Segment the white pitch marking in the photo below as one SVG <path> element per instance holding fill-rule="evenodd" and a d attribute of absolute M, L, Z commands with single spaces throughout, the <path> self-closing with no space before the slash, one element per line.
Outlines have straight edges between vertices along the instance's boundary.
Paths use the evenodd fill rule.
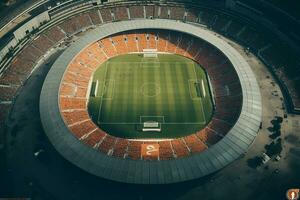
<path fill-rule="evenodd" d="M 204 96 L 205 98 L 206 94 L 205 87 L 204 88 L 204 83 L 203 78 L 201 82 L 202 84 L 202 88 Z"/>

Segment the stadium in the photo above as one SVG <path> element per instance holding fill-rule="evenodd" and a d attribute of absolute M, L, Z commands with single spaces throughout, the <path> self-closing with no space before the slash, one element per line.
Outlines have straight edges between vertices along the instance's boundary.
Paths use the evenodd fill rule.
<path fill-rule="evenodd" d="M 237 199 L 284 199 L 288 189 L 299 188 L 298 181 L 300 176 L 296 169 L 300 166 L 300 143 L 299 36 L 299 19 L 297 13 L 298 7 L 290 5 L 281 9 L 277 1 L 256 1 L 252 2 L 227 0 L 201 1 L 57 1 L 39 0 L 5 4 L 12 11 L 1 21 L 0 100 L 1 176 L 6 184 L 0 191 L 0 197 L 21 197 L 25 199 L 96 199 L 101 197 L 109 199 L 120 198 L 198 199 L 200 195 L 205 199 L 231 199 L 233 193 Z M 176 188 L 173 194 L 161 192 L 170 190 Z M 268 185 L 264 191 L 261 185 Z M 112 191 L 120 191 L 119 196 Z"/>

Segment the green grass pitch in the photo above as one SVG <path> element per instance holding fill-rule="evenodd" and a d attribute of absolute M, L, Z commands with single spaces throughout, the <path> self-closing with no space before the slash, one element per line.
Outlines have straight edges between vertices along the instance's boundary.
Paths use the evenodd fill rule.
<path fill-rule="evenodd" d="M 94 73 L 89 100 L 88 107 L 89 113 L 93 121 L 102 129 L 112 135 L 125 138 L 145 139 L 146 138 L 174 138 L 192 134 L 206 126 L 212 117 L 213 107 L 210 90 L 205 72 L 198 64 L 191 60 L 181 56 L 169 54 L 159 54 L 157 58 L 146 58 L 139 54 L 128 54 L 110 59 L 99 67 Z M 143 123 L 149 121 L 155 121 L 159 123 L 161 128 L 160 132 L 153 131 L 145 132 L 141 130 Z"/>

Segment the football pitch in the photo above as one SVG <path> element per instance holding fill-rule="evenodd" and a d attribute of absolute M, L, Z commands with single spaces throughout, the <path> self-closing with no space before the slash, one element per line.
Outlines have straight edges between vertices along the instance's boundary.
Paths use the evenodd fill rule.
<path fill-rule="evenodd" d="M 127 54 L 110 59 L 101 65 L 94 73 L 90 91 L 88 107 L 89 113 L 93 121 L 102 129 L 110 134 L 118 137 L 135 139 L 156 138 L 175 138 L 191 134 L 205 127 L 212 117 L 213 109 L 212 99 L 210 90 L 205 72 L 198 64 L 191 60 L 181 56 L 170 54 L 158 54 L 158 58 L 146 58 L 139 54 Z M 160 130 L 142 130 L 147 122 L 152 128 L 153 124 L 158 124 Z"/>

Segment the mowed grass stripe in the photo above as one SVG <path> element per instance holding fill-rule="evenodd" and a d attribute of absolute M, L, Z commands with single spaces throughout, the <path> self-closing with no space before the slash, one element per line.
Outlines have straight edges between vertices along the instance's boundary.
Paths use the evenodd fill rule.
<path fill-rule="evenodd" d="M 200 123 L 204 121 L 204 119 L 202 115 L 202 103 L 200 99 L 198 100 L 192 100 L 193 96 L 192 98 L 191 93 L 190 95 L 191 105 L 190 110 L 193 110 L 194 114 L 195 112 L 194 118 L 195 116 L 194 122 L 196 123 Z M 199 80 L 195 73 L 194 65 L 193 63 L 189 65 L 188 70 L 188 74 L 189 80 L 199 81 L 197 80 Z M 195 91 L 196 89 L 195 87 L 191 87 L 190 89 Z"/>
<path fill-rule="evenodd" d="M 188 123 L 193 123 L 195 122 L 196 114 L 195 109 L 190 106 L 194 104 L 193 103 L 190 97 L 189 91 L 188 78 L 189 78 L 188 74 L 187 70 L 188 71 L 190 67 L 189 64 L 183 64 L 179 63 L 177 69 L 176 67 L 177 74 L 177 78 L 179 85 L 180 93 L 182 94 L 180 98 L 179 97 L 179 101 L 181 104 L 182 113 L 183 119 L 179 122 Z"/>
<path fill-rule="evenodd" d="M 199 110 L 199 112 L 201 115 L 201 117 L 199 116 L 204 123 L 206 123 L 206 119 L 207 121 L 204 111 L 204 106 L 206 106 L 203 101 L 203 98 L 200 98 L 200 102 L 201 102 Z M 203 74 L 199 74 L 196 72 L 200 71 L 196 69 L 199 67 L 201 66 L 199 66 L 194 64 L 193 66 L 194 72 L 196 76 L 197 81 L 200 81 L 200 84 L 204 78 Z M 200 88 L 201 90 L 203 89 L 201 88 Z"/>
<path fill-rule="evenodd" d="M 197 108 L 197 122 L 202 122 L 202 124 L 206 122 L 206 119 L 204 115 L 203 117 L 203 106 L 206 106 L 203 104 L 202 97 L 199 97 L 199 100 L 193 101 L 194 103 L 194 107 Z M 196 80 L 200 82 L 200 85 L 203 79 L 204 78 L 202 74 L 196 76 Z M 193 67 L 201 67 L 197 65 L 192 65 L 191 69 L 192 68 L 193 68 L 195 72 L 195 68 Z M 196 90 L 195 86 L 194 89 L 196 94 L 197 93 Z M 196 74 L 197 72 L 199 70 L 196 70 Z"/>
<path fill-rule="evenodd" d="M 204 109 L 204 111 L 206 119 L 209 119 L 211 116 L 211 112 L 208 112 L 213 109 L 213 105 L 212 103 L 210 91 L 209 86 L 208 80 L 206 75 L 204 71 L 200 70 L 197 70 L 197 73 L 202 75 L 204 83 L 204 87 L 206 95 L 203 99 L 202 102 L 204 107 L 205 106 L 209 109 Z M 197 67 L 201 67 L 199 66 L 195 64 Z M 202 90 L 202 87 L 201 88 Z"/>
<path fill-rule="evenodd" d="M 185 75 L 187 78 L 185 81 L 185 88 L 186 96 L 185 94 L 186 102 L 186 113 L 188 113 L 188 116 L 186 116 L 186 122 L 189 123 L 198 123 L 199 121 L 198 122 L 199 113 L 198 113 L 195 105 L 199 103 L 200 102 L 194 101 L 192 100 L 190 95 L 189 84 L 190 75 L 191 67 L 191 63 L 187 63 L 187 65 L 185 68 Z"/>
<path fill-rule="evenodd" d="M 184 97 L 185 101 L 184 100 L 185 106 L 184 104 L 185 108 L 186 112 L 184 113 L 188 114 L 185 116 L 186 120 L 183 120 L 187 123 L 195 123 L 197 114 L 197 109 L 193 106 L 193 102 L 191 98 L 190 99 L 189 81 L 188 81 L 190 77 L 189 74 L 189 72 L 191 64 L 188 62 L 184 67 L 181 63 L 182 74 L 183 72 L 185 78 L 183 83 L 182 84 L 184 88 L 185 93 Z"/>
<path fill-rule="evenodd" d="M 168 137 L 168 133 L 172 132 L 170 131 L 166 131 L 168 130 L 167 125 L 163 124 L 165 123 L 165 117 L 168 116 L 169 112 L 167 112 L 168 106 L 165 104 L 170 101 L 169 100 L 164 98 L 169 96 L 165 94 L 167 89 L 166 86 L 166 81 L 164 72 L 162 69 L 161 63 L 159 63 L 159 67 L 155 71 L 154 78 L 155 76 L 155 81 L 160 87 L 160 92 L 156 97 L 156 101 L 155 99 L 156 105 L 156 115 L 159 116 L 163 116 L 162 118 L 160 117 L 159 120 L 161 128 L 163 131 L 160 133 L 161 137 L 165 137 L 166 138 Z"/>
<path fill-rule="evenodd" d="M 102 109 L 103 111 L 101 115 L 101 119 L 100 122 L 107 122 L 111 120 L 112 108 L 114 106 L 110 106 L 113 104 L 113 100 L 106 100 L 102 101 Z M 114 79 L 115 73 L 115 67 L 113 63 L 107 63 L 107 72 L 108 76 L 110 79 Z M 115 79 L 115 87 L 117 87 L 117 83 Z M 102 79 L 103 82 L 107 81 L 104 79 Z M 113 87 L 113 85 L 108 85 L 111 87 Z"/>
<path fill-rule="evenodd" d="M 180 115 L 177 115 L 176 120 L 172 121 L 172 123 L 180 123 L 184 121 L 184 114 L 181 112 L 185 112 L 185 110 L 183 110 L 183 105 L 184 101 L 183 99 L 185 94 L 184 93 L 184 88 L 183 84 L 182 79 L 181 79 L 183 75 L 181 73 L 180 64 L 179 64 L 176 62 L 172 63 L 171 64 L 172 70 L 174 75 L 172 76 L 172 80 L 174 88 L 174 92 L 172 96 L 172 98 L 174 98 L 175 103 L 174 107 L 175 106 L 178 113 L 180 113 Z"/>
<path fill-rule="evenodd" d="M 128 94 L 128 88 L 130 87 L 131 81 L 129 81 L 130 79 L 130 63 L 126 62 L 119 65 L 120 83 L 120 100 L 119 105 L 116 105 L 116 107 L 118 106 L 119 108 L 117 113 L 114 113 L 116 117 L 117 119 L 118 117 L 118 123 L 127 123 L 132 121 L 130 120 L 129 119 L 130 113 L 127 112 L 128 108 L 128 101 L 131 99 Z"/>
<path fill-rule="evenodd" d="M 150 100 L 152 100 L 148 97 L 147 97 L 145 92 L 148 90 L 149 84 L 150 82 L 151 84 L 151 76 L 152 76 L 149 69 L 151 68 L 147 66 L 148 67 L 142 66 L 145 64 L 141 64 L 140 67 L 141 72 L 142 70 L 142 75 L 143 79 L 141 84 L 140 87 L 142 86 L 142 88 L 140 88 L 141 96 L 141 102 L 143 102 L 143 104 L 142 113 L 140 115 L 144 116 L 151 115 L 150 113 L 151 105 Z M 143 58 L 141 61 L 143 62 Z"/>
<path fill-rule="evenodd" d="M 159 92 L 155 97 L 155 113 L 158 117 L 159 116 L 163 115 L 163 100 L 162 98 L 163 94 L 161 90 L 163 89 L 161 88 L 163 84 L 162 83 L 162 79 L 163 79 L 160 67 L 161 67 L 159 62 L 157 69 L 154 72 L 154 81 L 159 87 L 159 91 L 157 92 Z"/>
<path fill-rule="evenodd" d="M 125 75 L 124 82 L 121 83 L 124 84 L 123 89 L 124 92 L 123 95 L 122 110 L 121 116 L 122 116 L 121 122 L 129 122 L 131 123 L 135 121 L 133 120 L 132 119 L 132 106 L 130 106 L 130 103 L 128 104 L 131 100 L 131 98 L 130 93 L 133 92 L 129 89 L 132 88 L 134 86 L 132 81 L 131 80 L 133 76 L 132 67 L 130 63 L 129 62 L 126 66 L 126 74 L 128 75 Z"/>
<path fill-rule="evenodd" d="M 134 82 L 133 83 L 130 93 L 131 99 L 132 97 L 132 102 L 128 102 L 130 105 L 131 103 L 132 108 L 133 122 L 138 123 L 139 123 L 140 119 L 139 116 L 138 111 L 140 108 L 140 94 L 141 96 L 138 86 L 138 84 L 139 86 L 142 80 L 142 78 L 143 77 L 139 76 L 139 67 L 134 64 L 132 65 L 134 69 L 133 72 L 133 79 L 131 80 L 130 81 Z"/>
<path fill-rule="evenodd" d="M 98 115 L 97 120 L 98 122 L 101 121 L 103 103 L 103 98 L 105 90 L 105 82 L 109 69 L 109 62 L 105 64 L 104 74 L 101 81 L 100 79 L 99 82 L 99 94 L 98 94 L 100 98 L 99 106 L 98 111 Z"/>
<path fill-rule="evenodd" d="M 151 92 L 153 96 L 152 97 L 148 97 L 150 102 L 149 101 L 148 108 L 149 106 L 148 111 L 149 115 L 154 116 L 158 115 L 157 114 L 157 105 L 156 101 L 157 95 L 160 95 L 157 92 L 158 86 L 159 88 L 159 84 L 156 80 L 156 76 L 155 72 L 159 70 L 159 65 L 156 61 L 156 63 L 150 63 L 149 70 L 148 68 L 149 74 L 149 83 L 151 84 L 150 89 L 152 90 Z"/>
<path fill-rule="evenodd" d="M 174 65 L 172 67 L 172 71 L 174 72 L 174 76 L 172 76 L 175 88 L 175 93 L 174 91 L 173 98 L 174 98 L 176 103 L 175 104 L 177 112 L 181 114 L 179 115 L 177 115 L 176 121 L 173 121 L 173 123 L 182 123 L 185 121 L 186 113 L 186 102 L 185 96 L 189 94 L 187 92 L 186 94 L 185 88 L 186 82 L 185 84 L 184 79 L 187 79 L 187 77 L 184 77 L 183 71 L 184 73 L 184 67 L 186 67 L 185 63 L 183 69 L 182 67 L 182 63 L 174 63 Z"/>
<path fill-rule="evenodd" d="M 110 123 L 120 123 L 122 119 L 122 114 L 120 113 L 122 105 L 122 92 L 124 88 L 121 87 L 123 87 L 121 78 L 120 77 L 120 70 L 125 70 L 120 68 L 120 64 L 117 64 L 113 62 L 112 63 L 110 67 L 110 68 L 112 72 L 112 77 L 115 81 L 115 87 L 116 93 L 114 98 L 111 103 L 107 102 L 109 107 L 109 116 L 106 120 L 105 122 Z"/>
<path fill-rule="evenodd" d="M 176 79 L 173 77 L 176 75 L 173 70 L 172 63 L 164 63 L 165 75 L 167 88 L 167 92 L 166 94 L 168 97 L 168 109 L 169 107 L 168 114 L 168 119 L 169 117 L 168 123 L 172 123 L 177 121 L 177 112 L 174 112 L 177 105 L 176 102 L 176 95 L 178 94 L 177 91 L 175 83 Z"/>
<path fill-rule="evenodd" d="M 168 85 L 167 71 L 165 63 L 160 63 L 160 67 L 161 91 L 161 108 L 162 110 L 160 115 L 163 115 L 165 120 L 165 122 L 170 122 L 171 120 L 170 112 L 172 108 L 170 105 L 170 101 L 168 93 L 168 89 L 169 83 Z"/>
<path fill-rule="evenodd" d="M 89 106 L 89 112 L 92 117 L 93 120 L 97 122 L 98 120 L 98 114 L 100 104 L 99 102 L 101 101 L 100 97 L 97 96 L 98 94 L 96 96 L 92 96 L 90 97 Z M 100 66 L 98 70 L 100 71 L 94 75 L 93 82 L 95 82 L 96 83 L 98 79 L 98 84 L 100 84 L 101 84 L 102 76 L 104 76 L 105 72 L 105 64 Z M 100 91 L 99 90 L 98 88 L 96 92 Z M 98 85 L 98 87 L 102 87 L 99 85 Z"/>

